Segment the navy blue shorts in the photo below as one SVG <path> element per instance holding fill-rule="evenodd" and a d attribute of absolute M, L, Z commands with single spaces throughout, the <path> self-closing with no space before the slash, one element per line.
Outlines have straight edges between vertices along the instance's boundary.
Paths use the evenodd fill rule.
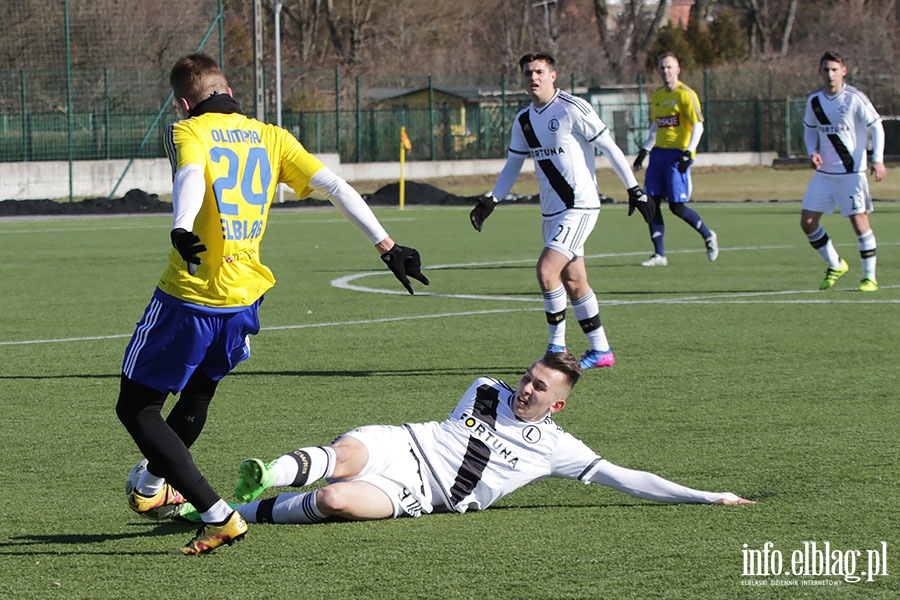
<path fill-rule="evenodd" d="M 162 392 L 176 393 L 182 390 L 197 368 L 217 382 L 232 370 L 236 365 L 250 356 L 249 336 L 259 332 L 258 310 L 263 298 L 248 306 L 226 311 L 205 308 L 184 303 L 157 290 L 150 302 L 126 349 L 122 370 L 128 378 Z"/>
<path fill-rule="evenodd" d="M 682 150 L 654 147 L 651 151 L 648 167 L 646 172 L 644 190 L 647 195 L 662 198 L 670 202 L 679 203 L 689 202 L 692 188 L 690 166 L 684 174 L 677 170 L 677 163 L 682 154 Z"/>

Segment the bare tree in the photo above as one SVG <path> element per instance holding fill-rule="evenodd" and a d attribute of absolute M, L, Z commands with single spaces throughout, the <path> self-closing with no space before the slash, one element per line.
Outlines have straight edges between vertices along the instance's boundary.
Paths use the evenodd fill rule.
<path fill-rule="evenodd" d="M 667 5 L 667 0 L 660 0 L 658 3 L 657 9 L 652 20 L 647 28 L 646 33 L 640 47 L 645 49 L 649 47 L 653 39 L 657 33 L 666 11 Z"/>
<path fill-rule="evenodd" d="M 609 16 L 609 11 L 606 0 L 593 0 L 593 5 L 596 22 L 601 48 L 608 63 L 612 66 L 615 71 L 619 71 L 621 68 L 612 50 L 612 42 L 608 26 Z"/>
<path fill-rule="evenodd" d="M 306 63 L 319 53 L 319 31 L 323 9 L 323 0 L 302 0 L 292 3 L 284 3 L 283 12 L 295 30 L 293 36 L 299 57 L 302 62 Z"/>
<path fill-rule="evenodd" d="M 796 16 L 798 0 L 790 0 L 788 6 L 788 10 L 782 33 L 781 45 L 780 52 L 781 56 L 787 56 L 789 52 L 789 46 L 790 38 Z"/>
<path fill-rule="evenodd" d="M 772 7 L 767 0 L 738 0 L 731 3 L 737 8 L 744 11 L 749 27 L 749 37 L 750 53 L 752 57 L 768 56 L 772 53 L 772 39 L 777 37 L 780 41 L 778 52 L 781 56 L 787 56 L 790 48 L 789 44 L 795 21 L 798 5 L 798 0 L 790 0 L 786 2 L 776 2 Z"/>
<path fill-rule="evenodd" d="M 601 49 L 613 72 L 617 75 L 638 69 L 658 30 L 668 7 L 668 0 L 659 0 L 652 18 L 648 18 L 648 7 L 643 0 L 629 0 L 621 5 L 622 11 L 611 17 L 606 0 L 592 0 Z M 610 23 L 614 24 L 615 30 L 610 31 Z"/>
<path fill-rule="evenodd" d="M 377 0 L 343 0 L 338 7 L 334 0 L 323 0 L 324 15 L 334 50 L 343 63 L 354 65 L 360 61 L 365 39 L 372 24 L 374 9 Z M 385 5 L 384 10 L 390 13 L 391 5 Z"/>

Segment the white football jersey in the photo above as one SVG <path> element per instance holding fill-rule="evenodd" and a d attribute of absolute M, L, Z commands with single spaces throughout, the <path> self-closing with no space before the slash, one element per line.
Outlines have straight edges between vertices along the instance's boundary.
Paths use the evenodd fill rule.
<path fill-rule="evenodd" d="M 433 490 L 432 504 L 463 513 L 469 510 L 481 510 L 526 484 L 549 477 L 588 481 L 594 466 L 602 460 L 592 449 L 557 425 L 549 415 L 540 422 L 527 422 L 516 417 L 511 408 L 515 390 L 503 382 L 492 378 L 482 377 L 473 382 L 446 421 L 409 424 L 405 425 L 425 462 Z"/>
<path fill-rule="evenodd" d="M 803 125 L 808 129 L 817 131 L 818 148 L 807 148 L 810 153 L 818 151 L 824 162 L 819 172 L 831 174 L 842 174 L 866 171 L 866 146 L 868 135 L 868 128 L 879 122 L 881 118 L 867 96 L 852 86 L 846 84 L 836 96 L 828 96 L 822 88 L 810 95 L 807 101 Z"/>
<path fill-rule="evenodd" d="M 517 114 L 512 129 L 509 150 L 511 154 L 533 158 L 540 187 L 541 212 L 545 216 L 552 216 L 570 208 L 598 209 L 600 204 L 595 173 L 595 153 L 592 143 L 608 129 L 588 102 L 562 90 L 558 90 L 550 102 L 538 109 L 532 103 Z"/>

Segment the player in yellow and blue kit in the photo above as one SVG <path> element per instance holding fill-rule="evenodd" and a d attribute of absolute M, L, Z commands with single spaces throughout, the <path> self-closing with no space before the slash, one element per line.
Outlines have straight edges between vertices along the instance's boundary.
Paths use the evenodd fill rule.
<path fill-rule="evenodd" d="M 715 261 L 719 253 L 716 233 L 708 228 L 696 211 L 688 207 L 692 188 L 691 167 L 703 130 L 703 118 L 699 100 L 694 90 L 679 81 L 680 67 L 677 59 L 673 53 L 667 52 L 659 56 L 656 65 L 665 85 L 654 91 L 651 97 L 651 123 L 647 137 L 633 164 L 634 170 L 639 172 L 648 153 L 650 160 L 645 179 L 645 193 L 658 204 L 654 218 L 649 221 L 651 240 L 654 246 L 654 254 L 641 265 L 646 266 L 667 266 L 664 242 L 665 227 L 660 204 L 663 200 L 668 201 L 671 212 L 689 224 L 703 237 L 709 261 Z"/>
<path fill-rule="evenodd" d="M 210 402 L 221 379 L 249 355 L 249 336 L 259 332 L 258 308 L 266 291 L 276 283 L 271 271 L 261 262 L 260 243 L 265 233 L 269 208 L 278 182 L 288 184 L 303 198 L 315 188 L 325 193 L 350 221 L 367 235 L 389 268 L 412 295 L 411 277 L 427 285 L 417 250 L 395 244 L 357 192 L 307 151 L 287 130 L 243 116 L 217 63 L 205 54 L 194 54 L 176 61 L 169 78 L 183 119 L 167 131 L 167 150 L 173 169 L 173 249 L 152 298 L 125 352 L 116 414 L 150 464 L 128 497 L 132 510 L 146 514 L 189 501 L 201 514 L 204 526 L 182 550 L 185 555 L 202 554 L 243 537 L 248 525 L 213 489 L 196 466 L 189 449 L 202 431 Z M 160 412 L 169 393 L 181 395 L 165 421 Z"/>

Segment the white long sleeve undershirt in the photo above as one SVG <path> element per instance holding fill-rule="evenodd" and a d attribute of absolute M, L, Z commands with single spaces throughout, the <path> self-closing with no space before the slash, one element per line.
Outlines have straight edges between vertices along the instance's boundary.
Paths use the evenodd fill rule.
<path fill-rule="evenodd" d="M 348 220 L 365 233 L 373 244 L 377 244 L 387 238 L 388 234 L 358 192 L 348 183 L 327 167 L 323 167 L 310 179 L 310 186 L 326 194 L 333 205 L 337 207 Z"/>
<path fill-rule="evenodd" d="M 638 185 L 637 180 L 623 152 L 615 142 L 608 128 L 592 142 L 592 145 L 600 150 L 606 157 L 614 171 L 622 181 L 626 189 L 628 189 Z"/>
<path fill-rule="evenodd" d="M 511 151 L 508 155 L 506 163 L 500 173 L 493 189 L 491 193 L 498 201 L 502 201 L 509 193 L 516 181 L 525 162 L 525 158 L 523 155 L 513 154 Z"/>
<path fill-rule="evenodd" d="M 173 229 L 181 228 L 192 232 L 194 221 L 201 209 L 206 189 L 206 184 L 203 169 L 198 165 L 190 164 L 183 167 L 176 172 L 174 177 L 172 198 L 173 204 Z"/>
<path fill-rule="evenodd" d="M 870 126 L 871 137 L 872 141 L 872 154 L 871 158 L 873 163 L 879 163 L 884 162 L 885 135 L 882 121 L 878 120 L 874 124 Z"/>
<path fill-rule="evenodd" d="M 719 493 L 696 490 L 673 482 L 652 473 L 623 468 L 604 459 L 599 461 L 590 475 L 588 481 L 606 486 L 642 499 L 666 503 L 713 503 L 720 500 L 727 500 L 735 501 L 739 499 L 734 493 Z"/>
<path fill-rule="evenodd" d="M 699 121 L 693 124 L 690 138 L 689 139 L 687 150 L 693 154 L 697 149 L 704 130 L 704 126 L 702 121 Z"/>
<path fill-rule="evenodd" d="M 374 245 L 389 237 L 387 233 L 363 199 L 356 190 L 327 167 L 323 167 L 310 179 L 310 185 L 328 196 L 333 205 L 337 207 L 348 220 L 365 233 Z M 182 228 L 189 231 L 193 230 L 194 221 L 201 209 L 206 189 L 206 185 L 203 170 L 199 165 L 186 165 L 176 172 L 173 184 L 173 229 Z"/>

